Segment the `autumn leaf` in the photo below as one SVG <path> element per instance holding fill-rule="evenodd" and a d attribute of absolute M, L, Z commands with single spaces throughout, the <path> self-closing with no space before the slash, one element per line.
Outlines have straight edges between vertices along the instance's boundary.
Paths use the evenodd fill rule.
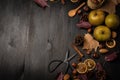
<path fill-rule="evenodd" d="M 120 2 L 120 0 L 106 0 L 104 4 L 101 8 L 98 8 L 104 11 L 109 13 L 110 14 L 117 12 L 116 11 L 116 4 L 117 6 Z"/>
<path fill-rule="evenodd" d="M 49 6 L 45 0 L 34 0 L 34 2 L 43 8 L 45 7 L 49 7 Z"/>
<path fill-rule="evenodd" d="M 96 53 L 98 46 L 99 48 L 99 42 L 94 39 L 91 34 L 87 33 L 86 35 L 85 33 L 84 40 L 83 49 L 85 49 L 91 51 L 94 49 Z"/>

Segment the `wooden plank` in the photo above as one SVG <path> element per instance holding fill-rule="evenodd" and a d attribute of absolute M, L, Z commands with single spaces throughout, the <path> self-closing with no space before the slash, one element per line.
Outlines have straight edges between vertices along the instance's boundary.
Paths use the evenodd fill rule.
<path fill-rule="evenodd" d="M 0 32 L 0 79 L 3 80 L 16 80 L 20 77 L 24 67 L 24 63 L 25 59 L 27 44 L 28 33 L 29 17 L 29 13 L 30 4 L 29 6 L 28 1 L 22 0 L 4 0 L 0 1 Z"/>
<path fill-rule="evenodd" d="M 30 76 L 26 78 L 32 80 L 40 80 L 38 79 L 49 80 L 47 79 L 53 80 L 56 75 L 59 72 L 57 71 L 52 74 L 48 73 L 47 67 L 48 69 L 48 64 L 51 60 L 55 59 L 59 59 L 63 60 L 65 55 L 66 50 L 70 47 L 72 41 L 74 36 L 79 30 L 74 26 L 77 21 L 78 18 L 74 18 L 72 21 L 72 19 L 68 17 L 67 12 L 69 10 L 69 6 L 64 6 L 60 4 L 54 4 L 49 8 L 43 9 L 38 6 L 37 5 L 33 3 L 32 6 L 32 10 L 30 20 L 31 18 L 29 33 L 29 43 L 28 47 L 29 59 L 27 63 L 29 63 L 30 64 L 26 65 L 30 67 L 26 69 L 29 72 L 25 73 L 29 75 Z M 52 47 L 49 49 L 50 45 Z"/>

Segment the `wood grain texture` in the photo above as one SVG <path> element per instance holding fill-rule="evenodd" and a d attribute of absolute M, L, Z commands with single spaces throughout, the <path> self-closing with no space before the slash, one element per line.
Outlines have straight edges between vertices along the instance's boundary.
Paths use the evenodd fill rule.
<path fill-rule="evenodd" d="M 0 79 L 3 80 L 17 80 L 21 75 L 24 65 L 26 52 L 27 48 L 28 36 L 29 25 L 30 21 L 29 22 L 30 15 L 29 11 L 30 5 L 28 1 L 27 2 L 24 0 L 17 0 L 19 1 L 11 0 L 12 1 L 6 0 L 2 1 L 2 0 L 0 2 L 0 33 L 0 76 L 1 74 Z"/>
<path fill-rule="evenodd" d="M 0 0 L 0 80 L 55 80 L 54 78 L 59 71 L 63 71 L 62 69 L 65 67 L 61 67 L 60 69 L 53 73 L 49 73 L 47 69 L 48 65 L 51 60 L 56 59 L 64 60 L 65 53 L 68 48 L 70 48 L 72 55 L 75 51 L 71 48 L 71 43 L 73 40 L 76 34 L 81 33 L 81 34 L 85 33 L 85 30 L 80 29 L 80 30 L 75 27 L 75 25 L 78 21 L 79 20 L 79 16 L 77 16 L 73 18 L 69 18 L 67 14 L 68 11 L 76 6 L 68 2 L 67 5 L 63 5 L 59 3 L 55 4 L 56 3 L 49 3 L 51 8 L 47 8 L 43 9 L 39 6 L 35 4 L 32 0 Z M 113 73 L 112 73 L 115 78 L 117 77 L 116 73 L 120 73 L 120 70 L 118 66 L 120 66 L 119 59 L 118 62 L 114 63 L 111 64 Z M 115 49 L 117 50 L 120 48 L 118 47 Z M 119 40 L 118 43 L 119 45 Z"/>

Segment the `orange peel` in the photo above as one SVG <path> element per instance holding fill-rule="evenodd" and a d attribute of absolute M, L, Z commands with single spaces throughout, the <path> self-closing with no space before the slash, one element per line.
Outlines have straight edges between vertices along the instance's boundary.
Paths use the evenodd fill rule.
<path fill-rule="evenodd" d="M 92 59 L 87 59 L 83 62 L 87 65 L 88 72 L 89 71 L 93 70 L 96 66 L 96 64 L 94 60 Z"/>
<path fill-rule="evenodd" d="M 76 69 L 78 73 L 83 74 L 87 72 L 87 65 L 85 63 L 81 62 L 79 63 L 78 64 L 78 65 Z"/>

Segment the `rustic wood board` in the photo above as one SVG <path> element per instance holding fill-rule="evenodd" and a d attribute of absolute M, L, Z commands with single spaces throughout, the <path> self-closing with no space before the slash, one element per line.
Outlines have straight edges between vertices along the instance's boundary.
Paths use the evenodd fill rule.
<path fill-rule="evenodd" d="M 0 0 L 0 80 L 50 80 L 54 80 L 54 79 L 56 75 L 59 71 L 54 72 L 56 73 L 49 73 L 47 69 L 48 65 L 49 62 L 54 59 L 59 59 L 63 60 L 67 49 L 70 48 L 71 52 L 72 55 L 74 52 L 71 48 L 71 43 L 76 34 L 81 33 L 82 35 L 85 31 L 81 29 L 82 30 L 77 29 L 75 26 L 79 19 L 79 17 L 69 18 L 67 15 L 68 10 L 69 10 L 76 6 L 69 4 L 65 5 L 61 5 L 60 3 L 56 4 L 50 4 L 50 8 L 43 9 L 37 5 L 31 0 Z M 120 73 L 120 68 L 119 70 L 120 64 L 118 59 L 118 62 L 112 63 L 111 63 L 113 74 L 112 72 L 112 77 L 116 79 L 120 78 L 119 77 L 116 73 Z M 49 49 L 49 44 L 51 44 L 51 49 Z M 119 50 L 119 47 L 115 48 Z M 118 44 L 119 46 L 119 42 L 118 40 Z"/>

